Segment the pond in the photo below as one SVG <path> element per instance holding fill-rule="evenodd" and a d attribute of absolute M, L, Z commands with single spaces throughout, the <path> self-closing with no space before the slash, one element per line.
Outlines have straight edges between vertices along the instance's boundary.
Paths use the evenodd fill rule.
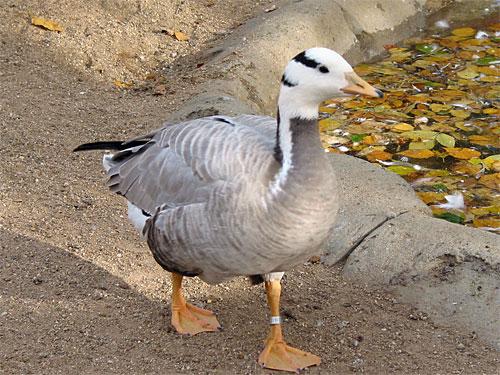
<path fill-rule="evenodd" d="M 420 34 L 397 45 L 385 46 L 388 56 L 376 62 L 359 66 L 354 69 L 362 78 L 386 94 L 382 99 L 355 97 L 327 101 L 321 108 L 320 130 L 324 146 L 329 152 L 341 152 L 365 159 L 399 174 L 409 182 L 423 201 L 430 206 L 435 216 L 446 220 L 500 233 L 500 25 L 499 21 L 500 1 L 467 1 L 453 3 L 454 9 L 447 8 L 430 18 L 428 27 Z"/>

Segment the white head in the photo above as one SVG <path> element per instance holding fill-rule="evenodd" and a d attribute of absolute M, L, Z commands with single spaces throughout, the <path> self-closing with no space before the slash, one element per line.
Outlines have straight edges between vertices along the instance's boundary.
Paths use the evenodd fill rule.
<path fill-rule="evenodd" d="M 316 47 L 307 50 L 294 57 L 287 66 L 283 75 L 279 101 L 280 114 L 289 117 L 314 118 L 318 117 L 318 107 L 323 101 L 335 97 L 362 94 L 381 98 L 383 94 L 358 77 L 349 64 L 341 55 L 327 48 Z"/>

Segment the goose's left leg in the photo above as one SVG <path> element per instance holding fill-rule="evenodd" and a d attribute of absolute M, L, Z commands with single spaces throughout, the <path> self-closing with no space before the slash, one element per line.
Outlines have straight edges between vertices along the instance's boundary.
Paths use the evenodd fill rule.
<path fill-rule="evenodd" d="M 271 317 L 270 321 L 271 327 L 269 335 L 265 343 L 265 347 L 259 357 L 258 361 L 263 367 L 271 369 L 298 373 L 303 369 L 310 366 L 321 364 L 321 359 L 317 356 L 286 345 L 282 337 L 281 320 L 279 313 L 279 303 L 281 291 L 281 287 L 280 280 L 265 281 L 268 302 L 271 310 Z"/>
<path fill-rule="evenodd" d="M 210 311 L 196 307 L 186 302 L 181 293 L 181 288 L 183 276 L 176 273 L 172 273 L 172 313 L 171 322 L 178 333 L 183 334 L 194 335 L 201 332 L 222 330 L 222 329 L 215 315 Z"/>

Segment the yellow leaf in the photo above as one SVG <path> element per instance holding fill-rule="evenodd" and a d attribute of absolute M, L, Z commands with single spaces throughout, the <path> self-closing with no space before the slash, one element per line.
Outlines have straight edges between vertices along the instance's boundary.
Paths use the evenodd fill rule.
<path fill-rule="evenodd" d="M 447 193 L 429 192 L 417 192 L 417 195 L 427 204 L 434 202 L 446 201 L 444 197 L 448 194 Z"/>
<path fill-rule="evenodd" d="M 447 153 L 455 158 L 460 159 L 464 159 L 466 160 L 478 157 L 482 154 L 480 152 L 469 148 L 449 148 L 445 147 L 445 149 Z"/>
<path fill-rule="evenodd" d="M 389 153 L 385 151 L 381 151 L 375 150 L 367 155 L 366 158 L 371 162 L 375 162 L 378 160 L 379 160 L 383 161 L 392 159 L 392 154 Z"/>
<path fill-rule="evenodd" d="M 446 112 L 453 108 L 451 105 L 443 104 L 434 103 L 430 104 L 430 109 L 434 112 Z"/>
<path fill-rule="evenodd" d="M 461 160 L 452 166 L 451 169 L 454 173 L 470 176 L 474 176 L 482 169 L 481 165 L 474 165 L 465 160 Z"/>
<path fill-rule="evenodd" d="M 485 218 L 483 219 L 474 219 L 472 220 L 475 227 L 483 227 L 496 228 L 500 228 L 500 219 L 490 218 Z"/>
<path fill-rule="evenodd" d="M 486 56 L 486 53 L 482 51 L 477 51 L 463 50 L 459 52 L 458 55 L 461 59 L 468 60 L 477 60 L 482 57 Z"/>
<path fill-rule="evenodd" d="M 412 125 L 405 123 L 398 123 L 392 127 L 394 130 L 403 132 L 410 131 L 414 130 L 414 127 Z"/>
<path fill-rule="evenodd" d="M 184 34 L 183 32 L 176 30 L 175 29 L 174 34 L 175 38 L 180 41 L 185 41 L 189 40 L 189 37 Z"/>
<path fill-rule="evenodd" d="M 488 75 L 500 76 L 500 69 L 493 68 L 488 66 L 482 66 L 480 67 L 476 67 L 476 70 L 481 73 Z"/>
<path fill-rule="evenodd" d="M 469 137 L 469 141 L 472 143 L 484 146 L 493 145 L 494 141 L 490 138 L 485 136 L 477 135 L 470 135 Z"/>
<path fill-rule="evenodd" d="M 496 154 L 498 155 L 493 155 L 489 156 L 483 160 L 483 162 L 489 169 L 493 169 L 498 171 L 496 164 L 497 163 L 500 161 L 500 154 Z M 493 165 L 494 163 L 495 165 L 495 166 Z"/>
<path fill-rule="evenodd" d="M 426 149 L 411 149 L 401 152 L 398 153 L 398 154 L 412 158 L 422 159 L 426 159 L 430 157 L 434 156 L 434 152 L 430 150 Z"/>
<path fill-rule="evenodd" d="M 467 68 L 461 71 L 457 72 L 457 76 L 464 79 L 472 79 L 478 77 L 480 74 L 472 67 L 467 67 Z"/>
<path fill-rule="evenodd" d="M 338 121 L 331 119 L 323 119 L 319 121 L 319 131 L 322 132 L 330 132 L 336 129 L 340 126 L 340 123 Z"/>
<path fill-rule="evenodd" d="M 31 23 L 36 26 L 38 26 L 44 28 L 48 30 L 62 32 L 63 30 L 61 26 L 51 20 L 39 17 L 34 17 L 31 19 Z"/>
<path fill-rule="evenodd" d="M 486 76 L 481 77 L 480 80 L 483 82 L 500 82 L 500 77 L 486 75 Z"/>
<path fill-rule="evenodd" d="M 483 184 L 485 186 L 491 189 L 500 189 L 500 173 L 492 173 L 490 174 L 486 174 L 479 179 L 479 182 Z"/>
<path fill-rule="evenodd" d="M 471 113 L 463 110 L 451 110 L 450 113 L 452 116 L 460 118 L 464 118 L 464 119 L 469 117 Z"/>
<path fill-rule="evenodd" d="M 336 108 L 335 107 L 325 106 L 320 106 L 319 108 L 319 112 L 324 113 L 334 113 L 336 112 Z"/>
<path fill-rule="evenodd" d="M 132 86 L 133 84 L 133 82 L 128 82 L 114 81 L 113 83 L 118 86 L 123 88 Z"/>

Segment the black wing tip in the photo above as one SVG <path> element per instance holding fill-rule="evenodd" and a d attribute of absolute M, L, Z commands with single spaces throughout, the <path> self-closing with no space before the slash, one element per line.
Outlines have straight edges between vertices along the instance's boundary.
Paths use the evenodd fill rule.
<path fill-rule="evenodd" d="M 148 138 L 143 140 L 123 141 L 107 141 L 95 142 L 87 143 L 80 145 L 73 150 L 73 152 L 93 150 L 116 150 L 120 151 L 138 146 L 141 146 L 149 142 Z"/>
<path fill-rule="evenodd" d="M 124 148 L 123 145 L 124 142 L 120 141 L 109 141 L 105 142 L 94 142 L 82 144 L 72 150 L 75 152 L 93 150 L 120 150 Z"/>

